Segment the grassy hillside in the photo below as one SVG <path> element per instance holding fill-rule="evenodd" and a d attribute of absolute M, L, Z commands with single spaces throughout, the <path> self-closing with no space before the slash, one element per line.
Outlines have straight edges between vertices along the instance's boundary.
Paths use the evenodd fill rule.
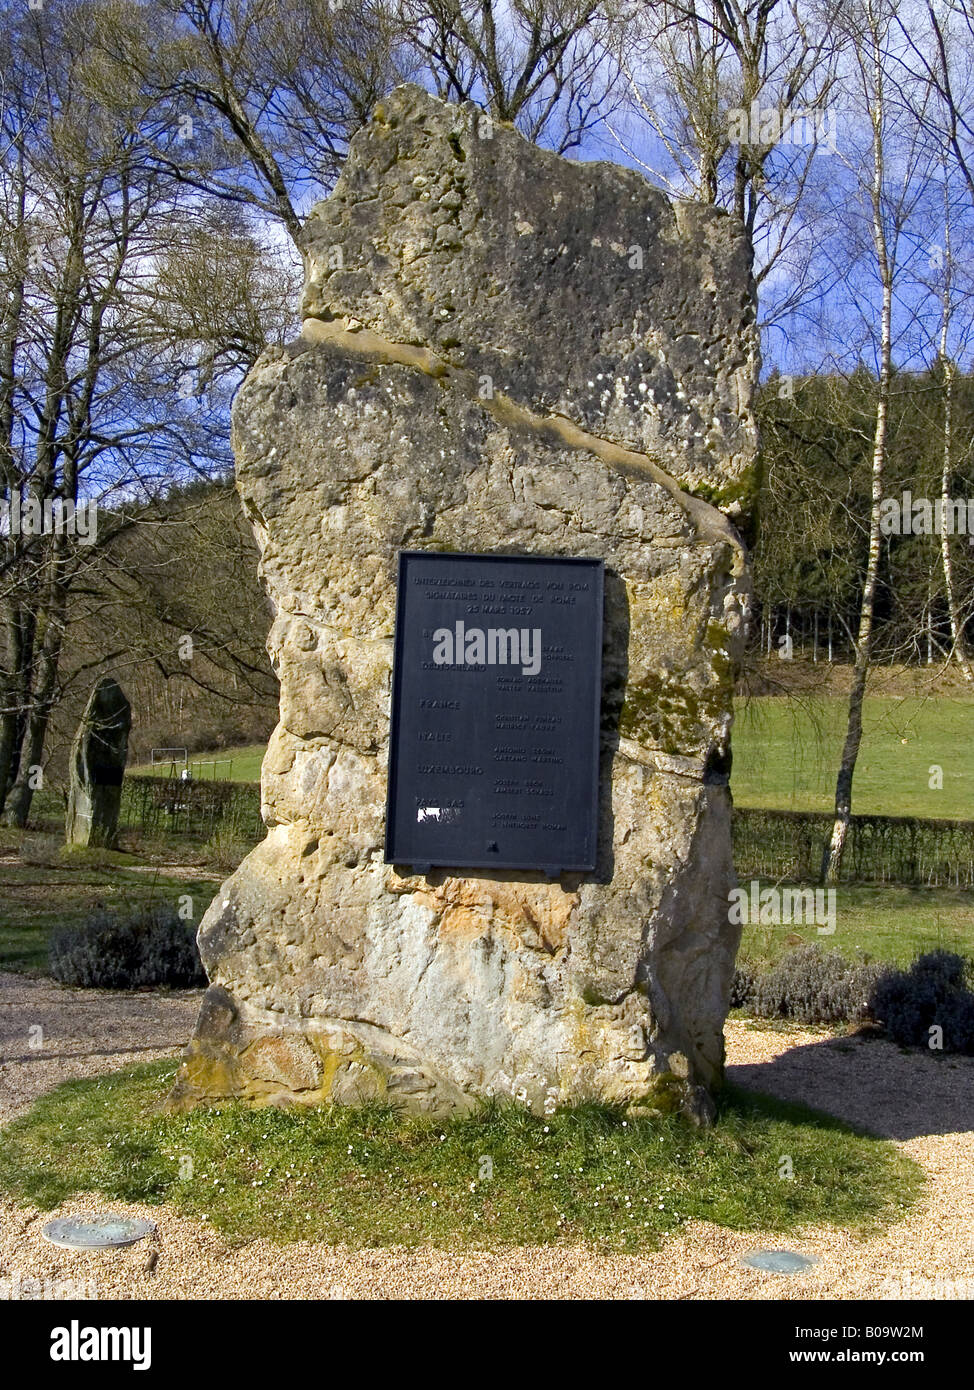
<path fill-rule="evenodd" d="M 940 818 L 974 819 L 974 698 L 940 696 L 936 698 L 871 696 L 865 702 L 863 744 L 854 780 L 853 811 L 861 814 L 906 815 Z M 807 695 L 793 698 L 759 697 L 739 702 L 733 738 L 734 760 L 732 784 L 736 805 L 751 807 L 828 811 L 833 804 L 835 775 L 845 731 L 846 703 L 838 696 Z M 942 767 L 942 790 L 930 788 L 930 767 Z"/>

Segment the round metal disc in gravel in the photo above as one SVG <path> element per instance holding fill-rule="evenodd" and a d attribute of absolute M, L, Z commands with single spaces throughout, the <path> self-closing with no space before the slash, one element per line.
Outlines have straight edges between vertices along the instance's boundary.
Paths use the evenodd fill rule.
<path fill-rule="evenodd" d="M 42 1233 L 47 1240 L 58 1246 L 75 1249 L 104 1249 L 128 1246 L 137 1242 L 155 1232 L 155 1225 L 141 1218 L 132 1218 L 113 1213 L 105 1213 L 96 1216 L 60 1218 L 51 1221 L 42 1228 Z"/>
<path fill-rule="evenodd" d="M 818 1262 L 817 1257 L 809 1257 L 793 1251 L 781 1249 L 777 1250 L 760 1250 L 752 1252 L 742 1258 L 741 1265 L 765 1272 L 770 1272 L 783 1275 L 791 1275 L 804 1272 Z"/>

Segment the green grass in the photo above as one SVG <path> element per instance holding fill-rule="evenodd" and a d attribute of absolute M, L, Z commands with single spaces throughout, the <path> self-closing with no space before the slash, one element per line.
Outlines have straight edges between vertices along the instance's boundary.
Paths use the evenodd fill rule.
<path fill-rule="evenodd" d="M 864 738 L 854 780 L 853 813 L 974 820 L 974 699 L 943 696 L 927 699 L 912 697 L 867 697 L 864 707 Z M 735 804 L 746 807 L 828 811 L 834 806 L 834 782 L 845 729 L 847 702 L 840 697 L 806 696 L 802 698 L 758 697 L 738 701 L 733 736 L 734 757 L 732 783 Z M 931 765 L 943 768 L 943 788 L 938 790 L 929 787 Z"/>
<path fill-rule="evenodd" d="M 888 1142 L 858 1134 L 829 1117 L 730 1089 L 723 1096 L 717 1126 L 701 1133 L 679 1117 L 629 1118 L 604 1107 L 586 1106 L 541 1118 L 513 1105 L 489 1104 L 474 1116 L 444 1122 L 407 1116 L 387 1108 L 254 1111 L 235 1103 L 178 1116 L 156 1113 L 174 1073 L 176 1063 L 160 1062 L 59 1086 L 0 1134 L 0 1189 L 19 1201 L 49 1209 L 77 1193 L 94 1190 L 121 1201 L 170 1204 L 235 1239 L 318 1240 L 361 1246 L 434 1244 L 443 1247 L 589 1242 L 608 1250 L 656 1249 L 662 1235 L 697 1217 L 738 1229 L 790 1230 L 816 1222 L 869 1232 L 886 1227 L 917 1199 L 924 1184 L 920 1168 Z M 778 1176 L 782 1155 L 792 1158 L 794 1181 Z"/>
<path fill-rule="evenodd" d="M 266 748 L 265 743 L 231 748 L 219 751 L 191 756 L 189 761 L 194 780 L 221 780 L 250 783 L 259 781 L 261 765 Z M 169 762 L 152 765 L 132 766 L 127 771 L 131 775 L 168 777 L 173 769 Z M 177 768 L 177 774 L 181 767 L 181 763 Z"/>
<path fill-rule="evenodd" d="M 175 905 L 184 894 L 192 897 L 192 920 L 198 922 L 220 885 L 216 879 L 186 879 L 169 876 L 163 871 L 138 872 L 132 856 L 99 852 L 93 855 L 68 851 L 51 855 L 48 862 L 26 862 L 11 858 L 0 859 L 0 970 L 46 973 L 49 935 L 53 927 L 82 924 L 96 908 L 123 911 L 164 903 Z"/>
<path fill-rule="evenodd" d="M 907 966 L 916 955 L 942 948 L 974 958 L 974 891 L 843 884 L 836 889 L 836 930 L 834 935 L 820 935 L 816 926 L 746 924 L 743 930 L 738 962 L 760 967 L 770 965 L 799 943 L 816 943 L 824 951 L 837 951 L 850 960 L 876 960 Z M 760 880 L 762 887 L 774 886 L 767 880 Z M 746 889 L 750 880 L 741 881 Z"/>

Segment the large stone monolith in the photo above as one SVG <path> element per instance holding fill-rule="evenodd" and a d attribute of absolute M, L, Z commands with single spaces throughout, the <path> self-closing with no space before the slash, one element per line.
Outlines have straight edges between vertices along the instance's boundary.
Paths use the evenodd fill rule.
<path fill-rule="evenodd" d="M 755 484 L 753 293 L 744 236 L 730 217 L 710 206 L 671 203 L 628 168 L 565 160 L 496 125 L 488 139 L 477 115 L 408 86 L 396 90 L 355 138 L 339 183 L 306 224 L 305 326 L 300 340 L 264 353 L 239 392 L 233 418 L 238 487 L 261 548 L 261 575 L 277 610 L 268 646 L 281 682 L 280 719 L 262 768 L 266 837 L 222 888 L 200 927 L 200 949 L 212 981 L 172 1099 L 179 1105 L 236 1094 L 264 1103 L 390 1100 L 441 1113 L 488 1094 L 515 1094 L 535 1108 L 588 1097 L 681 1108 L 704 1119 L 723 1068 L 723 1027 L 739 932 L 727 919 L 732 882 L 729 781 L 732 685 L 742 647 L 748 583 L 743 547 L 730 517 L 747 510 Z M 598 869 L 549 882 L 539 873 L 443 870 L 420 874 L 382 860 L 397 552 L 402 549 L 598 557 L 606 566 Z"/>
<path fill-rule="evenodd" d="M 70 779 L 65 842 L 70 845 L 112 848 L 116 842 L 122 787 L 131 723 L 131 707 L 119 684 L 113 678 L 105 677 L 95 686 L 87 704 L 72 745 L 69 772 Z"/>

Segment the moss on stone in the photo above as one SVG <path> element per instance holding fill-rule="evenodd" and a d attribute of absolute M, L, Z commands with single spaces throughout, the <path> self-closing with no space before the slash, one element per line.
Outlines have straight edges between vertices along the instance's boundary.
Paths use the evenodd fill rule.
<path fill-rule="evenodd" d="M 189 1108 L 200 1100 L 222 1099 L 240 1093 L 242 1082 L 238 1056 L 232 1052 L 216 1053 L 199 1050 L 191 1050 L 184 1060 L 175 1086 L 167 1102 L 167 1107 L 176 1110 Z"/>
<path fill-rule="evenodd" d="M 646 673 L 639 681 L 628 684 L 625 691 L 619 721 L 619 733 L 638 742 L 654 744 L 669 754 L 676 755 L 697 749 L 708 737 L 708 728 L 728 710 L 733 691 L 734 665 L 729 653 L 730 636 L 725 626 L 715 620 L 709 620 L 702 641 L 714 678 L 704 691 L 697 691 L 682 679 L 663 674 Z"/>
<path fill-rule="evenodd" d="M 651 1096 L 646 1099 L 652 1110 L 668 1114 L 677 1113 L 682 1109 L 686 1092 L 686 1081 L 671 1071 L 656 1073 L 653 1078 Z"/>
<path fill-rule="evenodd" d="M 590 1007 L 600 1007 L 611 1003 L 611 1000 L 605 997 L 590 984 L 586 984 L 581 991 L 581 997 L 584 1004 Z"/>
<path fill-rule="evenodd" d="M 761 484 L 761 470 L 759 462 L 754 462 L 744 469 L 740 475 L 728 482 L 711 484 L 701 481 L 691 488 L 685 488 L 693 496 L 708 503 L 724 513 L 733 510 L 750 519 L 756 511 Z"/>

